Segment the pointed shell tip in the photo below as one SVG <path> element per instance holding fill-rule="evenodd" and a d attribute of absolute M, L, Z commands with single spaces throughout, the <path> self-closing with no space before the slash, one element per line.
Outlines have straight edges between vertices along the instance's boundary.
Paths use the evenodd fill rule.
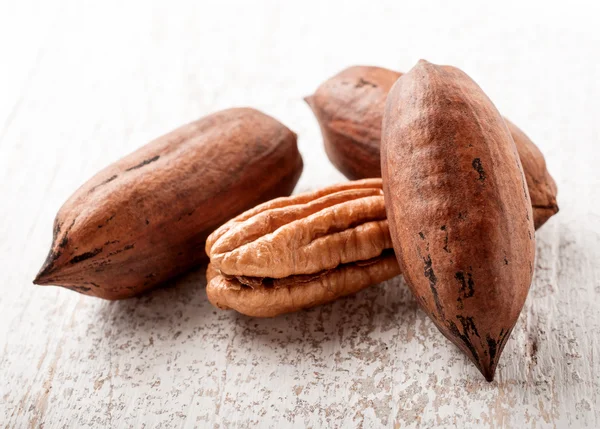
<path fill-rule="evenodd" d="M 55 267 L 51 264 L 45 263 L 37 274 L 33 281 L 33 284 L 40 285 L 47 285 L 51 284 L 52 280 L 50 274 L 54 271 Z"/>
<path fill-rule="evenodd" d="M 481 372 L 484 377 L 485 377 L 486 381 L 490 382 L 490 383 L 494 381 L 495 371 L 495 367 L 494 369 L 490 368 L 483 368 Z"/>

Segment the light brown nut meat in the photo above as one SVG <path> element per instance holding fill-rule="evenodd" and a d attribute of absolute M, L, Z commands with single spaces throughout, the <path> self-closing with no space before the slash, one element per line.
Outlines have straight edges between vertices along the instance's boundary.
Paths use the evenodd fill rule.
<path fill-rule="evenodd" d="M 382 141 L 382 170 L 387 212 L 392 240 L 403 274 L 415 297 L 443 334 L 462 349 L 490 382 L 493 378 L 497 363 L 525 301 L 532 279 L 535 251 L 535 241 L 531 204 L 519 158 L 508 128 L 492 102 L 466 74 L 454 67 L 434 65 L 421 60 L 410 72 L 400 77 L 389 94 L 384 115 Z"/>
<path fill-rule="evenodd" d="M 221 308 L 232 308 L 244 314 L 259 317 L 269 317 L 328 302 L 398 275 L 400 270 L 394 256 L 386 218 L 381 179 L 369 179 L 334 186 L 287 198 L 280 198 L 263 204 L 233 219 L 214 232 L 207 240 L 206 251 L 212 261 L 206 276 L 208 280 L 207 292 L 210 302 Z"/>
<path fill-rule="evenodd" d="M 387 94 L 401 73 L 380 67 L 356 66 L 344 70 L 323 83 L 312 96 L 305 97 L 320 125 L 327 155 L 336 168 L 351 180 L 381 176 L 380 147 L 382 118 Z M 517 127 L 505 118 L 516 145 L 526 178 L 532 202 L 536 229 L 542 226 L 550 217 L 558 212 L 558 206 L 556 200 L 557 188 L 547 169 L 544 157 L 535 144 Z"/>
<path fill-rule="evenodd" d="M 38 284 L 51 284 L 64 286 L 82 293 L 108 299 L 119 299 L 133 296 L 193 267 L 207 258 L 204 249 L 207 235 L 230 218 L 264 201 L 291 193 L 302 171 L 302 160 L 297 148 L 295 134 L 273 118 L 253 109 L 237 108 L 218 112 L 179 128 L 157 139 L 99 172 L 73 194 L 56 215 L 53 244 L 47 259 L 34 282 Z"/>

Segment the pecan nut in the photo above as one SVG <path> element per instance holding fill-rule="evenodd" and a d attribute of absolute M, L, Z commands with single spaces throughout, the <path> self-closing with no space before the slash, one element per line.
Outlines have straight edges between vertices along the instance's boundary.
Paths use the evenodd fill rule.
<path fill-rule="evenodd" d="M 522 309 L 532 281 L 535 255 L 535 238 L 531 202 L 524 174 L 513 139 L 503 119 L 492 102 L 472 79 L 459 69 L 448 66 L 438 66 L 421 60 L 410 72 L 402 76 L 393 87 L 387 99 L 382 128 L 382 162 L 383 184 L 391 236 L 405 280 L 419 303 L 443 334 L 465 352 L 488 381 L 492 380 L 501 354 Z"/>
<path fill-rule="evenodd" d="M 257 317 L 270 317 L 329 302 L 400 274 L 392 246 L 385 210 L 381 179 L 367 179 L 328 187 L 314 192 L 276 199 L 260 205 L 231 220 L 212 233 L 207 240 L 206 251 L 211 261 L 207 274 L 207 296 L 215 306 L 225 309 L 232 308 L 244 314 Z"/>
<path fill-rule="evenodd" d="M 214 113 L 177 129 L 151 142 L 99 172 L 75 192 L 56 215 L 53 242 L 47 259 L 33 282 L 42 285 L 60 285 L 84 294 L 112 300 L 127 298 L 141 293 L 207 260 L 203 251 L 208 234 L 229 219 L 258 204 L 279 196 L 290 195 L 302 171 L 302 159 L 297 147 L 296 134 L 272 117 L 251 108 L 235 108 Z"/>

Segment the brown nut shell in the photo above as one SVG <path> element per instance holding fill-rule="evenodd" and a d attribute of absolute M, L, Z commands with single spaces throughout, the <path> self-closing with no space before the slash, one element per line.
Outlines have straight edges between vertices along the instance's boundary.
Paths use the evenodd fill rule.
<path fill-rule="evenodd" d="M 380 144 L 382 119 L 387 95 L 393 84 L 402 74 L 396 71 L 379 67 L 355 66 L 346 69 L 324 82 L 313 95 L 305 99 L 312 109 L 320 125 L 327 155 L 336 168 L 351 180 L 373 177 L 381 177 Z M 509 121 L 505 119 L 516 145 L 526 178 L 532 202 L 536 229 L 542 226 L 550 217 L 558 212 L 556 184 L 548 172 L 543 155 L 534 143 L 517 127 Z"/>
<path fill-rule="evenodd" d="M 540 228 L 547 220 L 559 211 L 556 199 L 557 193 L 557 187 L 555 182 L 547 170 L 546 163 L 543 155 L 539 149 L 529 138 L 526 134 L 509 120 L 504 118 L 506 124 L 512 136 L 519 155 L 527 183 L 532 205 L 534 220 L 534 224 L 536 229 Z"/>
<path fill-rule="evenodd" d="M 319 122 L 327 155 L 336 168 L 351 180 L 377 177 L 381 177 L 380 154 L 381 127 L 385 102 L 389 91 L 401 74 L 391 70 L 378 67 L 355 66 L 346 69 L 324 82 L 314 94 L 305 98 Z"/>
<path fill-rule="evenodd" d="M 61 285 L 85 294 L 108 299 L 127 298 L 151 288 L 206 260 L 205 241 L 210 232 L 232 217 L 264 201 L 291 193 L 302 171 L 302 160 L 297 148 L 295 134 L 273 118 L 251 108 L 236 108 L 218 112 L 179 128 L 153 141 L 101 171 L 77 190 L 61 208 L 55 219 L 53 243 L 48 258 L 33 283 Z"/>
<path fill-rule="evenodd" d="M 390 92 L 384 113 L 382 143 L 382 171 L 387 213 L 393 244 L 404 276 L 417 300 L 443 334 L 463 350 L 490 382 L 493 378 L 497 363 L 525 301 L 532 279 L 535 251 L 534 229 L 531 204 L 524 176 L 514 142 L 504 121 L 493 104 L 474 81 L 455 67 L 434 65 L 422 60 L 411 71 L 400 78 Z"/>
<path fill-rule="evenodd" d="M 233 219 L 214 232 L 207 240 L 206 251 L 211 259 L 207 289 L 208 298 L 216 307 L 234 309 L 245 314 L 258 317 L 269 317 L 328 302 L 399 274 L 399 268 L 393 254 L 380 179 L 368 179 L 329 187 L 317 191 L 269 201 Z"/>

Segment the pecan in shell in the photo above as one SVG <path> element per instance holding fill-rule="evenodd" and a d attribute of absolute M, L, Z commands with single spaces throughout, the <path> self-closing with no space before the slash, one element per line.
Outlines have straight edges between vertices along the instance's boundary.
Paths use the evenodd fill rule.
<path fill-rule="evenodd" d="M 322 83 L 313 95 L 305 98 L 319 122 L 327 155 L 336 168 L 351 180 L 373 177 L 381 177 L 380 147 L 382 121 L 386 99 L 389 91 L 402 73 L 385 68 L 368 66 L 355 66 L 346 69 Z M 504 118 L 516 146 L 525 175 L 532 203 L 535 228 L 539 228 L 552 216 L 558 212 L 557 198 L 557 187 L 547 168 L 544 156 L 532 140 L 519 128 L 508 120 Z"/>
<path fill-rule="evenodd" d="M 214 113 L 177 129 L 151 142 L 99 172 L 75 192 L 56 215 L 53 242 L 47 259 L 33 282 L 42 285 L 60 285 L 84 294 L 111 300 L 127 298 L 144 292 L 206 261 L 205 242 L 210 232 L 232 217 L 260 203 L 291 193 L 302 171 L 302 160 L 296 144 L 296 134 L 272 117 L 251 108 L 235 108 Z"/>
<path fill-rule="evenodd" d="M 492 380 L 501 354 L 522 309 L 532 280 L 535 254 L 535 238 L 531 202 L 522 167 L 509 129 L 492 102 L 475 82 L 459 69 L 448 66 L 438 66 L 421 60 L 413 69 L 398 80 L 388 95 L 382 127 L 382 162 L 383 184 L 391 236 L 405 280 L 421 306 L 444 335 L 458 346 L 473 362 L 488 381 Z"/>

